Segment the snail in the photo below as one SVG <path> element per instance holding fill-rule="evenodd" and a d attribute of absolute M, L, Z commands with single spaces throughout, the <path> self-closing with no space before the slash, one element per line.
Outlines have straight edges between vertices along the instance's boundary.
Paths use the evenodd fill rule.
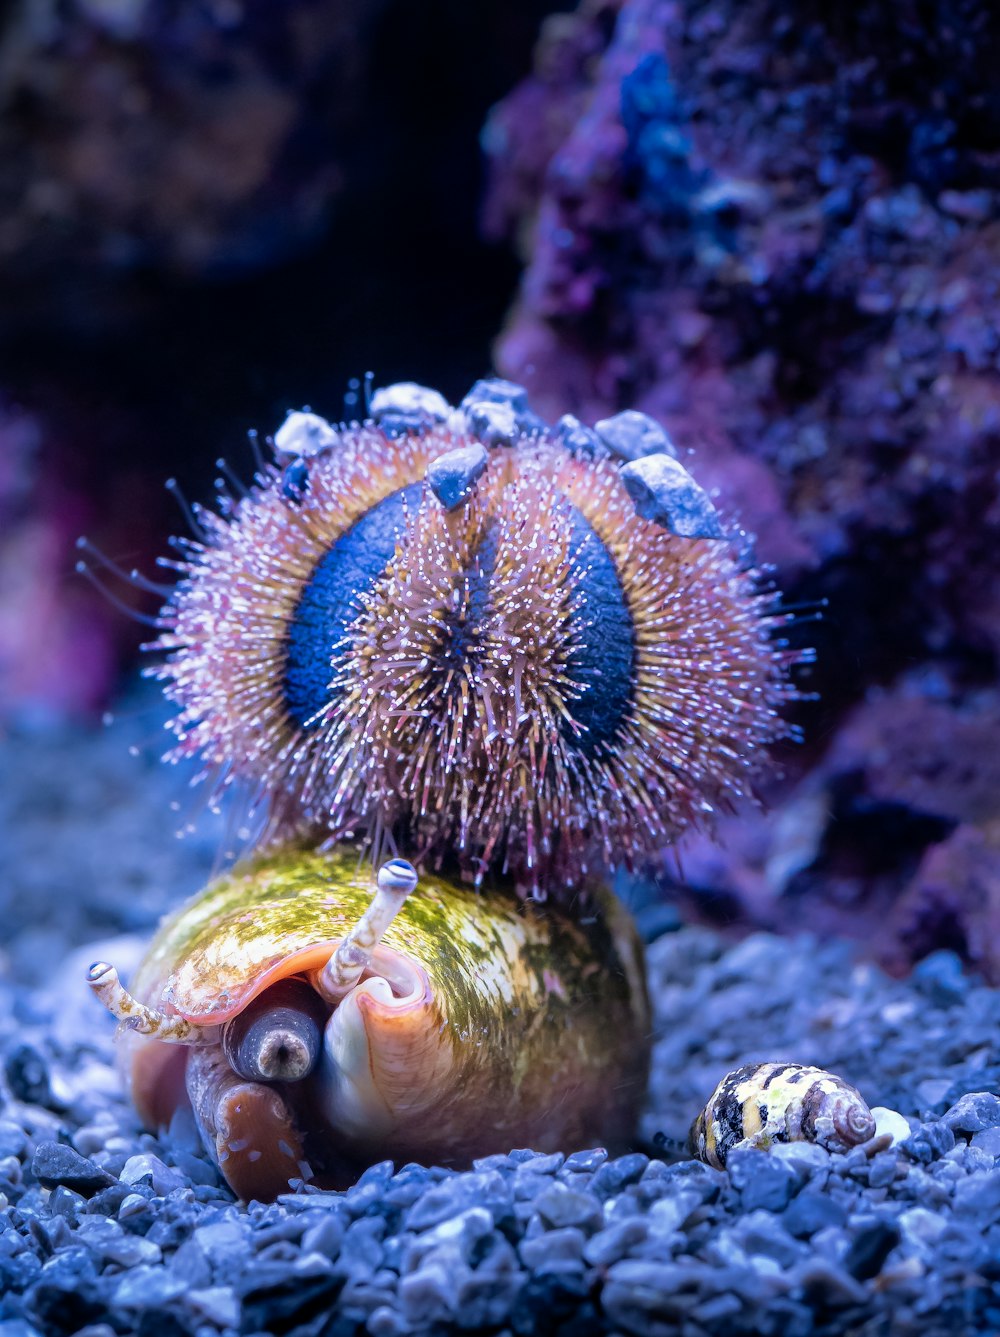
<path fill-rule="evenodd" d="M 857 1090 L 838 1076 L 818 1068 L 789 1063 L 747 1063 L 724 1077 L 691 1127 L 689 1143 L 692 1154 L 713 1167 L 723 1169 L 733 1148 L 746 1146 L 767 1149 L 776 1142 L 813 1141 L 832 1151 L 846 1151 L 871 1139 L 876 1133 L 875 1117 Z"/>
<path fill-rule="evenodd" d="M 94 963 L 87 978 L 120 1023 L 133 1101 L 147 1125 L 164 1127 L 189 1102 L 206 1147 L 239 1198 L 269 1200 L 297 1179 L 341 1188 L 372 1161 L 423 1159 L 460 1167 L 480 1156 L 525 1144 L 548 1151 L 596 1138 L 611 1146 L 624 1144 L 645 1083 L 649 1021 L 639 941 L 629 914 L 614 897 L 597 891 L 603 913 L 582 923 L 551 907 L 524 907 L 511 889 L 482 893 L 429 874 L 418 880 L 412 865 L 396 858 L 381 866 L 373 895 L 355 847 L 341 846 L 330 854 L 288 849 L 258 859 L 221 878 L 162 924 L 128 994 L 107 962 Z"/>
<path fill-rule="evenodd" d="M 163 1125 L 189 1100 L 206 1146 L 239 1196 L 272 1197 L 294 1179 L 337 1183 L 374 1159 L 409 1157 L 459 1164 L 522 1141 L 541 1148 L 627 1136 L 648 1062 L 649 1020 L 638 937 L 606 881 L 612 868 L 632 865 L 747 794 L 770 745 L 792 733 L 780 710 L 796 693 L 788 671 L 807 657 L 776 635 L 795 618 L 777 606 L 660 424 L 631 410 L 588 427 L 569 415 L 549 427 L 530 410 L 524 389 L 497 379 L 479 382 L 457 408 L 431 389 L 404 382 L 373 394 L 365 421 L 333 425 L 309 410 L 289 414 L 243 495 L 224 494 L 218 513 L 194 509 L 195 539 L 179 540 L 178 580 L 157 620 L 155 676 L 174 706 L 172 760 L 199 755 L 220 786 L 243 785 L 260 817 L 256 855 L 167 920 L 127 993 L 112 966 L 96 962 L 89 982 L 121 1023 L 135 1103 L 150 1126 Z M 408 856 L 383 863 L 373 892 L 358 870 L 386 850 Z"/>

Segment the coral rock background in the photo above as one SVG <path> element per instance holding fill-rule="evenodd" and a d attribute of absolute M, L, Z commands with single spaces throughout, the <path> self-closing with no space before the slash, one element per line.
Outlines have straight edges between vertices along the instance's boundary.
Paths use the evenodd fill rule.
<path fill-rule="evenodd" d="M 879 946 L 896 966 L 920 955 L 940 935 L 998 979 L 1000 965 L 986 944 L 1000 894 L 1000 811 L 989 740 L 999 724 L 1000 288 L 995 274 L 1000 210 L 1000 113 L 988 73 L 1000 51 L 1000 27 L 985 5 L 863 5 L 845 13 L 766 2 L 682 4 L 635 0 L 623 5 L 590 4 L 546 21 L 532 74 L 492 112 L 483 138 L 491 167 L 484 225 L 516 246 L 526 263 L 517 298 L 495 347 L 500 371 L 527 384 L 541 411 L 598 415 L 629 403 L 661 418 L 680 445 L 694 447 L 698 474 L 757 537 L 757 548 L 791 601 L 827 600 L 822 621 L 807 631 L 818 652 L 805 750 L 787 760 L 791 777 L 812 769 L 765 823 L 742 818 L 729 856 L 693 855 L 694 884 L 736 913 L 764 923 L 808 922 L 813 915 L 864 938 L 898 900 Z"/>

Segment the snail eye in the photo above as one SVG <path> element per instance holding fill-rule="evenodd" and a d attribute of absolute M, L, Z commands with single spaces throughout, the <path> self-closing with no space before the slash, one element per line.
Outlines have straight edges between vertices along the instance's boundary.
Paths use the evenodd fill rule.
<path fill-rule="evenodd" d="M 408 893 L 415 887 L 417 880 L 417 872 L 413 864 L 403 859 L 396 858 L 388 861 L 379 870 L 377 884 L 380 889 L 401 893 Z"/>

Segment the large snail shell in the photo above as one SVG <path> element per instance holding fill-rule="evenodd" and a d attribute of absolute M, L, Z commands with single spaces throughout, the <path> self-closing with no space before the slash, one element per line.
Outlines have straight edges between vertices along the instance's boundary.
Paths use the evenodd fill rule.
<path fill-rule="evenodd" d="M 326 855 L 289 849 L 255 861 L 222 878 L 164 922 L 137 974 L 132 991 L 141 1003 L 194 1022 L 194 1042 L 182 1047 L 125 1031 L 133 1099 L 146 1122 L 163 1126 L 182 1103 L 190 1099 L 207 1147 L 240 1197 L 270 1198 L 296 1177 L 337 1184 L 366 1162 L 419 1159 L 453 1166 L 522 1144 L 545 1150 L 602 1142 L 614 1145 L 628 1138 L 647 1070 L 649 1022 L 640 947 L 630 916 L 608 891 L 588 888 L 601 913 L 581 924 L 554 910 L 520 903 L 512 892 L 477 893 L 436 876 L 424 876 L 386 932 L 360 982 L 336 1005 L 312 998 L 326 1012 L 321 1058 L 304 1081 L 252 1082 L 234 1069 L 222 1040 L 250 1005 L 265 1012 L 275 984 L 296 976 L 294 987 L 304 990 L 371 902 L 371 877 L 352 847 Z"/>

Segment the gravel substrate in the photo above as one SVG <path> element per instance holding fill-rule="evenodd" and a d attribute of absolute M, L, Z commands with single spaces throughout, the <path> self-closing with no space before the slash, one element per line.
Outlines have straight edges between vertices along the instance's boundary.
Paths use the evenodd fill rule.
<path fill-rule="evenodd" d="M 0 984 L 0 1037 L 4 1082 L 0 1126 L 0 1337 L 39 1333 L 126 1334 L 394 1334 L 466 1331 L 659 1334 L 980 1333 L 1000 1331 L 1000 1072 L 1000 993 L 966 978 L 949 952 L 927 959 L 907 982 L 891 981 L 838 944 L 755 936 L 733 946 L 704 930 L 687 928 L 660 936 L 648 951 L 658 1035 L 641 1151 L 610 1161 L 600 1149 L 544 1157 L 525 1149 L 487 1158 L 466 1173 L 416 1166 L 375 1165 L 347 1193 L 291 1193 L 272 1206 L 238 1207 L 182 1121 L 162 1138 L 142 1132 L 121 1092 L 113 1058 L 111 1025 L 88 995 L 81 974 L 95 947 L 26 964 L 20 952 L 71 946 L 90 916 L 94 937 L 159 908 L 148 868 L 184 881 L 209 854 L 210 832 L 184 854 L 168 854 L 171 824 L 155 818 L 174 777 L 151 770 L 135 785 L 120 737 L 34 740 L 16 777 L 7 766 L 0 797 L 5 855 L 0 905 L 17 949 Z M 833 1157 L 813 1145 L 734 1153 L 726 1173 L 680 1158 L 687 1125 L 725 1071 L 743 1062 L 775 1058 L 827 1066 L 857 1085 L 870 1103 L 897 1110 L 910 1121 L 911 1136 L 882 1151 Z M 135 933 L 116 942 L 115 957 L 126 971 L 144 943 Z M 82 890 L 54 924 L 52 888 L 74 884 Z M 113 812 L 102 811 L 100 775 L 118 774 Z M 46 785 L 59 788 L 61 814 L 45 814 Z M 109 878 L 90 877 L 104 846 Z M 103 893 L 91 915 L 86 893 L 93 884 Z M 136 891 L 115 878 L 133 866 Z"/>

